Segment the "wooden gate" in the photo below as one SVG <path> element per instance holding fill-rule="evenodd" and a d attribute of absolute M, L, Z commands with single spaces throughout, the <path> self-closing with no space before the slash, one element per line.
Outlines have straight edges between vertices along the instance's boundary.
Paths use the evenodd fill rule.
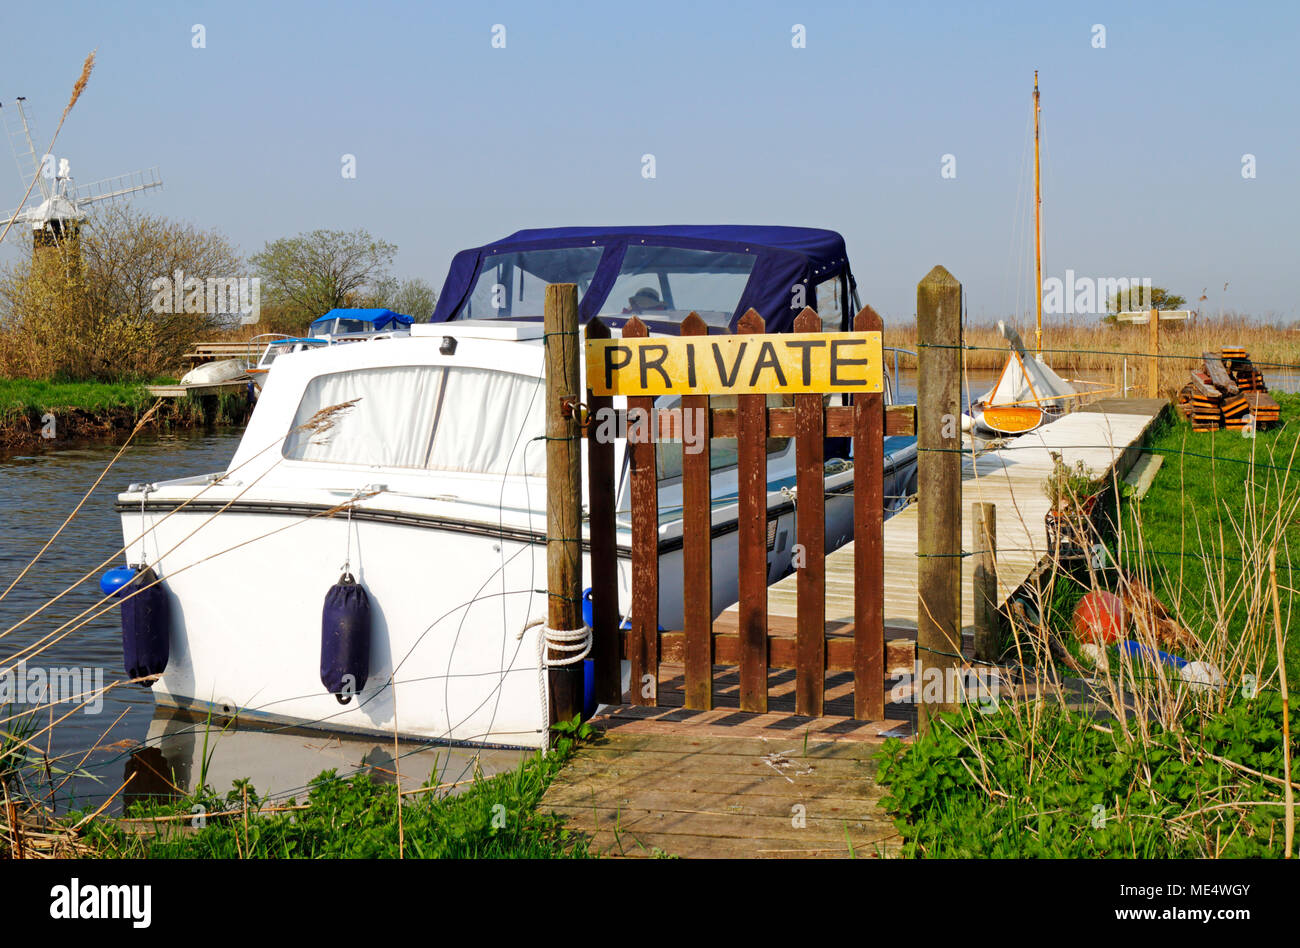
<path fill-rule="evenodd" d="M 679 420 L 654 409 L 654 395 L 629 396 L 626 419 L 630 465 L 631 541 L 631 627 L 620 630 L 615 512 L 617 489 L 613 440 L 602 436 L 595 420 L 612 412 L 612 396 L 594 394 L 588 370 L 588 500 L 596 698 L 604 703 L 622 703 L 620 658 L 629 659 L 631 670 L 630 702 L 643 705 L 657 704 L 660 656 L 669 648 L 683 656 L 686 708 L 706 710 L 714 706 L 714 664 L 739 666 L 741 711 L 767 712 L 769 668 L 796 669 L 796 714 L 822 715 L 827 669 L 853 672 L 854 718 L 879 721 L 884 715 L 883 521 L 883 441 L 886 417 L 882 393 L 855 394 L 851 405 L 829 406 L 822 392 L 806 391 L 793 395 L 793 407 L 769 407 L 763 391 L 736 395 L 736 408 L 713 408 L 708 394 L 682 395 L 682 412 L 700 411 L 708 421 L 702 451 L 682 451 L 684 630 L 659 629 L 660 563 L 656 443 L 680 428 Z M 797 617 L 794 637 L 770 637 L 767 607 L 767 438 L 794 438 L 796 458 L 795 510 L 797 543 L 804 553 L 797 572 Z M 845 436 L 853 441 L 854 603 L 851 637 L 839 633 L 828 646 L 825 610 L 825 535 L 824 438 Z M 739 630 L 715 633 L 712 611 L 711 439 L 735 438 L 738 446 L 738 544 Z M 738 321 L 738 336 L 764 338 L 764 320 L 752 309 Z M 882 320 L 867 306 L 854 318 L 854 332 L 880 332 Z M 822 333 L 820 316 L 806 308 L 794 322 L 795 333 Z M 693 312 L 681 325 L 682 336 L 707 336 L 707 325 Z M 588 345 L 611 338 L 608 328 L 595 318 L 585 328 Z M 623 339 L 647 338 L 647 327 L 635 316 L 623 327 Z"/>

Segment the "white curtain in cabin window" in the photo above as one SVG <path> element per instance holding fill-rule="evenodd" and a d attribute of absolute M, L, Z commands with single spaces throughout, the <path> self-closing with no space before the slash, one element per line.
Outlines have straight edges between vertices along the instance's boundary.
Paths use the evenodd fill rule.
<path fill-rule="evenodd" d="M 484 369 L 457 367 L 449 372 L 439 421 L 427 467 L 431 469 L 496 474 L 516 474 L 545 475 L 545 442 L 532 440 L 544 432 L 545 393 L 541 379 Z"/>
<path fill-rule="evenodd" d="M 314 378 L 307 387 L 294 420 L 295 429 L 307 422 L 320 409 L 357 399 L 356 404 L 333 415 L 333 427 L 323 432 L 292 430 L 284 445 L 284 456 L 293 459 L 379 466 L 418 468 L 424 466 L 435 424 L 444 369 L 438 366 L 394 366 L 331 374 Z"/>

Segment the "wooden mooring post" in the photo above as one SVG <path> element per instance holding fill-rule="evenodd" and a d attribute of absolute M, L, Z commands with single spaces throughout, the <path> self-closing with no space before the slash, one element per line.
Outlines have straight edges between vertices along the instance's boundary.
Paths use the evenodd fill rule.
<path fill-rule="evenodd" d="M 981 662 L 996 662 L 1000 628 L 997 607 L 996 535 L 996 504 L 989 502 L 977 502 L 972 505 L 972 530 L 976 559 L 973 580 L 974 657 Z"/>
<path fill-rule="evenodd" d="M 918 701 L 918 731 L 928 734 L 932 717 L 956 707 L 947 690 L 961 659 L 962 537 L 961 504 L 962 440 L 961 436 L 962 286 L 945 268 L 936 265 L 917 286 L 917 320 L 919 340 L 917 429 L 918 439 L 918 659 L 924 682 L 926 669 L 938 669 L 943 678 L 945 692 L 940 702 Z M 918 695 L 925 695 L 928 689 L 918 686 Z"/>
<path fill-rule="evenodd" d="M 584 625 L 581 606 L 582 575 L 581 488 L 580 350 L 577 289 L 576 284 L 551 284 L 546 287 L 544 302 L 544 341 L 546 380 L 547 560 L 548 590 L 547 628 L 559 631 L 580 630 Z M 551 697 L 550 718 L 554 721 L 567 721 L 581 712 L 583 700 L 583 664 L 577 662 L 548 668 L 548 680 Z M 547 656 L 550 661 L 569 659 L 572 654 L 548 647 Z"/>
<path fill-rule="evenodd" d="M 1160 324 L 1159 311 L 1153 308 L 1149 315 L 1149 350 L 1150 348 L 1148 387 L 1148 398 L 1159 398 L 1159 354 Z"/>
<path fill-rule="evenodd" d="M 617 531 L 614 493 L 607 487 L 615 479 L 615 446 L 613 440 L 602 436 L 598 420 L 613 409 L 613 398 L 607 395 L 597 395 L 588 388 L 587 403 L 590 421 L 587 434 L 588 456 L 588 527 L 590 542 L 590 570 L 591 574 L 594 683 L 595 698 L 598 703 L 617 704 L 622 702 L 620 620 L 617 596 Z M 610 330 L 598 319 L 592 319 L 586 326 L 586 340 L 610 339 Z M 605 591 L 604 595 L 596 595 L 595 590 Z"/>

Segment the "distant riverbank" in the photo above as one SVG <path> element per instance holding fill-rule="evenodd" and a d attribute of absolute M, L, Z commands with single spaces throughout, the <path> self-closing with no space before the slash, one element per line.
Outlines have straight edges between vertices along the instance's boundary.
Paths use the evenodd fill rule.
<path fill-rule="evenodd" d="M 146 426 L 146 430 L 168 430 L 243 423 L 252 409 L 250 401 L 244 393 L 157 400 L 142 383 L 63 382 L 19 379 L 0 379 L 0 449 L 15 449 L 91 439 L 120 437 L 130 432 L 156 402 L 158 407 Z"/>

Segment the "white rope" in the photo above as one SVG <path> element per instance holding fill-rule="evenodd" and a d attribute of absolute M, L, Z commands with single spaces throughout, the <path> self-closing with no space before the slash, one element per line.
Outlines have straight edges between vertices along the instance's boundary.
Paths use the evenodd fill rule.
<path fill-rule="evenodd" d="M 579 663 L 590 654 L 593 642 L 591 627 L 585 625 L 581 628 L 569 630 L 556 630 L 543 625 L 542 638 L 549 650 L 565 653 L 570 653 L 558 658 L 546 657 L 546 666 L 551 667 L 560 667 Z"/>

